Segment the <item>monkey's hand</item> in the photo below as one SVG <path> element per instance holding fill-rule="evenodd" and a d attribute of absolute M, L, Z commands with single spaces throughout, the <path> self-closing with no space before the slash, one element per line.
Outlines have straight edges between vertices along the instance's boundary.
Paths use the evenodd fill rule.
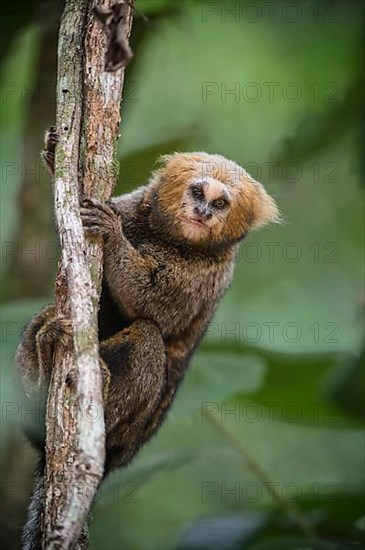
<path fill-rule="evenodd" d="M 55 149 L 58 142 L 58 135 L 56 131 L 56 126 L 52 126 L 45 132 L 44 143 L 44 148 L 41 152 L 41 155 L 47 168 L 51 175 L 54 175 Z"/>
<path fill-rule="evenodd" d="M 96 237 L 101 237 L 107 241 L 119 236 L 120 237 L 122 233 L 122 219 L 111 202 L 102 203 L 94 199 L 84 199 L 80 210 L 82 221 L 86 234 Z"/>

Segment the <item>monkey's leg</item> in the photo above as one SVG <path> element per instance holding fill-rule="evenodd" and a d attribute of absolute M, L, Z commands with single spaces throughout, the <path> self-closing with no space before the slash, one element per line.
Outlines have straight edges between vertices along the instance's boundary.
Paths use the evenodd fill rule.
<path fill-rule="evenodd" d="M 53 352 L 55 344 L 68 348 L 72 345 L 72 335 L 70 322 L 67 318 L 56 315 L 55 306 L 51 305 L 46 307 L 32 319 L 23 334 L 17 350 L 16 357 L 19 372 L 26 392 L 38 397 L 42 393 L 42 408 L 44 404 L 43 400 L 48 384 L 52 366 Z M 42 413 L 40 418 L 41 424 L 33 423 L 25 426 L 25 431 L 33 445 L 40 450 L 40 461 L 35 476 L 35 482 L 30 503 L 28 509 L 27 519 L 23 529 L 22 538 L 22 549 L 27 550 L 41 549 L 41 516 L 43 508 L 43 494 L 44 480 L 43 476 L 44 466 L 44 422 Z"/>
<path fill-rule="evenodd" d="M 146 440 L 146 426 L 155 413 L 159 406 L 166 383 L 166 357 L 164 343 L 159 328 L 154 323 L 144 320 L 137 320 L 129 327 L 100 344 L 100 355 L 108 366 L 111 376 L 105 412 L 107 438 L 106 445 L 107 452 L 106 465 L 106 471 L 125 465 L 130 461 Z"/>
<path fill-rule="evenodd" d="M 41 153 L 41 154 L 46 166 L 51 174 L 54 175 L 55 149 L 58 142 L 58 135 L 56 131 L 56 126 L 52 126 L 45 132 L 44 144 L 44 148 Z"/>
<path fill-rule="evenodd" d="M 55 306 L 48 306 L 32 319 L 27 327 L 22 337 L 16 353 L 16 359 L 18 366 L 18 371 L 21 377 L 26 391 L 31 393 L 46 389 L 48 384 L 52 366 L 52 357 L 55 344 L 61 345 L 65 349 L 70 349 L 72 345 L 72 329 L 70 320 L 63 316 L 56 315 Z"/>

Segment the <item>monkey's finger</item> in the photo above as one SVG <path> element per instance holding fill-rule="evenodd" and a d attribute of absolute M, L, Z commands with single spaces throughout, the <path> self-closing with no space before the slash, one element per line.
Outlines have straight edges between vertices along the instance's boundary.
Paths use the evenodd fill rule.
<path fill-rule="evenodd" d="M 82 202 L 82 206 L 89 207 L 89 208 L 91 207 L 99 209 L 102 209 L 103 205 L 103 203 L 102 203 L 96 199 L 89 198 L 85 198 Z"/>
<path fill-rule="evenodd" d="M 98 223 L 98 221 L 94 219 L 85 219 L 87 220 L 83 220 L 83 226 L 84 228 L 97 227 L 99 228 L 99 231 L 103 225 L 104 224 Z"/>
<path fill-rule="evenodd" d="M 72 336 L 73 333 L 72 328 L 72 324 L 71 320 L 67 317 L 59 314 L 58 319 L 58 324 L 59 328 L 64 334 L 68 336 Z"/>
<path fill-rule="evenodd" d="M 114 213 L 119 216 L 120 213 L 117 206 L 110 200 L 105 203 L 112 211 Z"/>
<path fill-rule="evenodd" d="M 96 220 L 97 218 L 97 216 L 93 215 L 92 211 L 86 210 L 84 210 L 80 212 L 82 222 L 86 224 L 88 220 Z"/>
<path fill-rule="evenodd" d="M 92 213 L 87 213 L 89 214 L 82 214 L 81 217 L 82 225 L 87 226 L 93 225 L 102 227 L 103 226 L 107 227 L 110 225 L 109 220 L 104 219 L 101 217 Z"/>
<path fill-rule="evenodd" d="M 104 217 L 101 215 L 93 213 L 88 211 L 89 212 L 81 213 L 81 220 L 83 225 L 85 226 L 96 225 L 100 226 L 104 226 L 106 227 L 111 225 L 108 217 Z"/>
<path fill-rule="evenodd" d="M 51 126 L 48 131 L 48 133 L 47 138 L 48 142 L 54 145 L 58 143 L 59 139 L 59 137 L 55 126 Z"/>
<path fill-rule="evenodd" d="M 68 372 L 65 380 L 66 384 L 72 391 L 76 391 L 77 387 L 77 372 L 75 368 L 71 368 Z"/>
<path fill-rule="evenodd" d="M 84 199 L 81 203 L 80 207 L 80 211 L 87 210 L 91 212 L 102 212 L 101 204 L 100 202 L 95 200 L 96 199 Z"/>
<path fill-rule="evenodd" d="M 93 207 L 81 207 L 80 210 L 80 214 L 83 215 L 87 215 L 102 218 L 104 218 L 105 219 L 110 217 L 103 212 L 103 211 Z"/>
<path fill-rule="evenodd" d="M 72 345 L 73 337 L 72 324 L 70 320 L 67 316 L 62 315 L 58 315 L 47 323 L 46 328 L 48 330 L 43 330 L 39 331 L 37 338 L 43 341 L 48 342 L 57 342 L 61 346 L 66 349 L 71 349 Z"/>
<path fill-rule="evenodd" d="M 97 201 L 96 200 L 96 199 L 87 198 L 83 198 L 82 202 L 80 203 L 83 205 L 95 205 L 99 202 Z"/>
<path fill-rule="evenodd" d="M 80 208 L 80 212 L 86 211 L 88 212 L 92 212 L 96 215 L 102 216 L 108 216 L 109 218 L 109 214 L 100 208 L 95 207 L 97 206 L 89 205 L 82 205 Z"/>
<path fill-rule="evenodd" d="M 97 237 L 102 236 L 103 236 L 107 233 L 99 226 L 94 225 L 96 226 L 91 225 L 84 228 L 85 230 L 85 234 L 88 236 Z"/>
<path fill-rule="evenodd" d="M 92 215 L 96 216 L 100 214 L 98 210 L 93 208 L 83 207 L 80 208 L 80 213 L 82 216 L 85 215 Z"/>
<path fill-rule="evenodd" d="M 103 211 L 92 208 L 81 208 L 80 213 L 83 223 L 88 223 L 89 220 L 92 220 L 96 224 L 104 225 L 109 226 L 113 225 L 113 220 L 115 217 L 115 215 L 111 216 L 107 213 Z"/>
<path fill-rule="evenodd" d="M 84 199 L 82 203 L 82 207 L 90 208 L 94 208 L 104 213 L 109 216 L 114 215 L 115 215 L 115 211 L 106 203 L 103 203 L 95 199 L 90 199 L 86 198 L 88 199 Z"/>

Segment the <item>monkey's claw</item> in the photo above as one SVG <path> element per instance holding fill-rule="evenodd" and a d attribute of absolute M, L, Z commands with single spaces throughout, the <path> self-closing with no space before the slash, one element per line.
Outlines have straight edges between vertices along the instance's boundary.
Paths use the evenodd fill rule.
<path fill-rule="evenodd" d="M 84 199 L 80 210 L 82 222 L 86 233 L 92 236 L 108 237 L 121 231 L 121 218 L 113 207 L 107 203 L 102 203 L 94 199 Z"/>
<path fill-rule="evenodd" d="M 56 126 L 52 126 L 45 132 L 44 143 L 44 148 L 41 153 L 43 159 L 48 169 L 53 176 L 54 173 L 55 151 L 55 148 L 59 140 L 58 135 L 56 131 Z"/>
<path fill-rule="evenodd" d="M 45 148 L 50 151 L 54 153 L 56 144 L 58 143 L 59 139 L 55 126 L 51 126 L 45 135 Z"/>
<path fill-rule="evenodd" d="M 72 368 L 67 374 L 65 381 L 67 386 L 69 387 L 72 392 L 75 392 L 77 388 L 77 372 L 75 368 Z"/>

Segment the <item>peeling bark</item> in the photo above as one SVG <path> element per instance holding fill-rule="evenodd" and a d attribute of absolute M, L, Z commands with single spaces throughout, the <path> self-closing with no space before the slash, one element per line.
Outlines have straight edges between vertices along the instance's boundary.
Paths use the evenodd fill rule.
<path fill-rule="evenodd" d="M 105 439 L 102 394 L 102 380 L 99 366 L 97 320 L 102 270 L 102 249 L 100 243 L 86 243 L 79 211 L 79 198 L 82 194 L 102 200 L 108 199 L 117 180 L 115 151 L 120 119 L 120 106 L 124 75 L 123 69 L 112 74 L 104 72 L 105 36 L 92 15 L 92 0 L 67 0 L 60 27 L 58 55 L 57 104 L 57 128 L 59 143 L 56 149 L 55 178 L 55 209 L 62 251 L 62 256 L 55 289 L 57 311 L 72 318 L 74 353 L 62 353 L 56 348 L 54 355 L 53 373 L 48 396 L 46 423 L 47 430 L 45 484 L 45 506 L 42 521 L 43 547 L 68 549 L 76 545 L 86 547 L 88 541 L 81 534 L 97 488 L 102 478 L 105 455 Z M 132 22 L 132 6 L 125 3 L 126 31 L 130 34 Z M 108 9 L 114 2 L 110 0 L 102 0 L 100 6 Z M 65 382 L 71 379 L 76 381 L 76 387 Z"/>

